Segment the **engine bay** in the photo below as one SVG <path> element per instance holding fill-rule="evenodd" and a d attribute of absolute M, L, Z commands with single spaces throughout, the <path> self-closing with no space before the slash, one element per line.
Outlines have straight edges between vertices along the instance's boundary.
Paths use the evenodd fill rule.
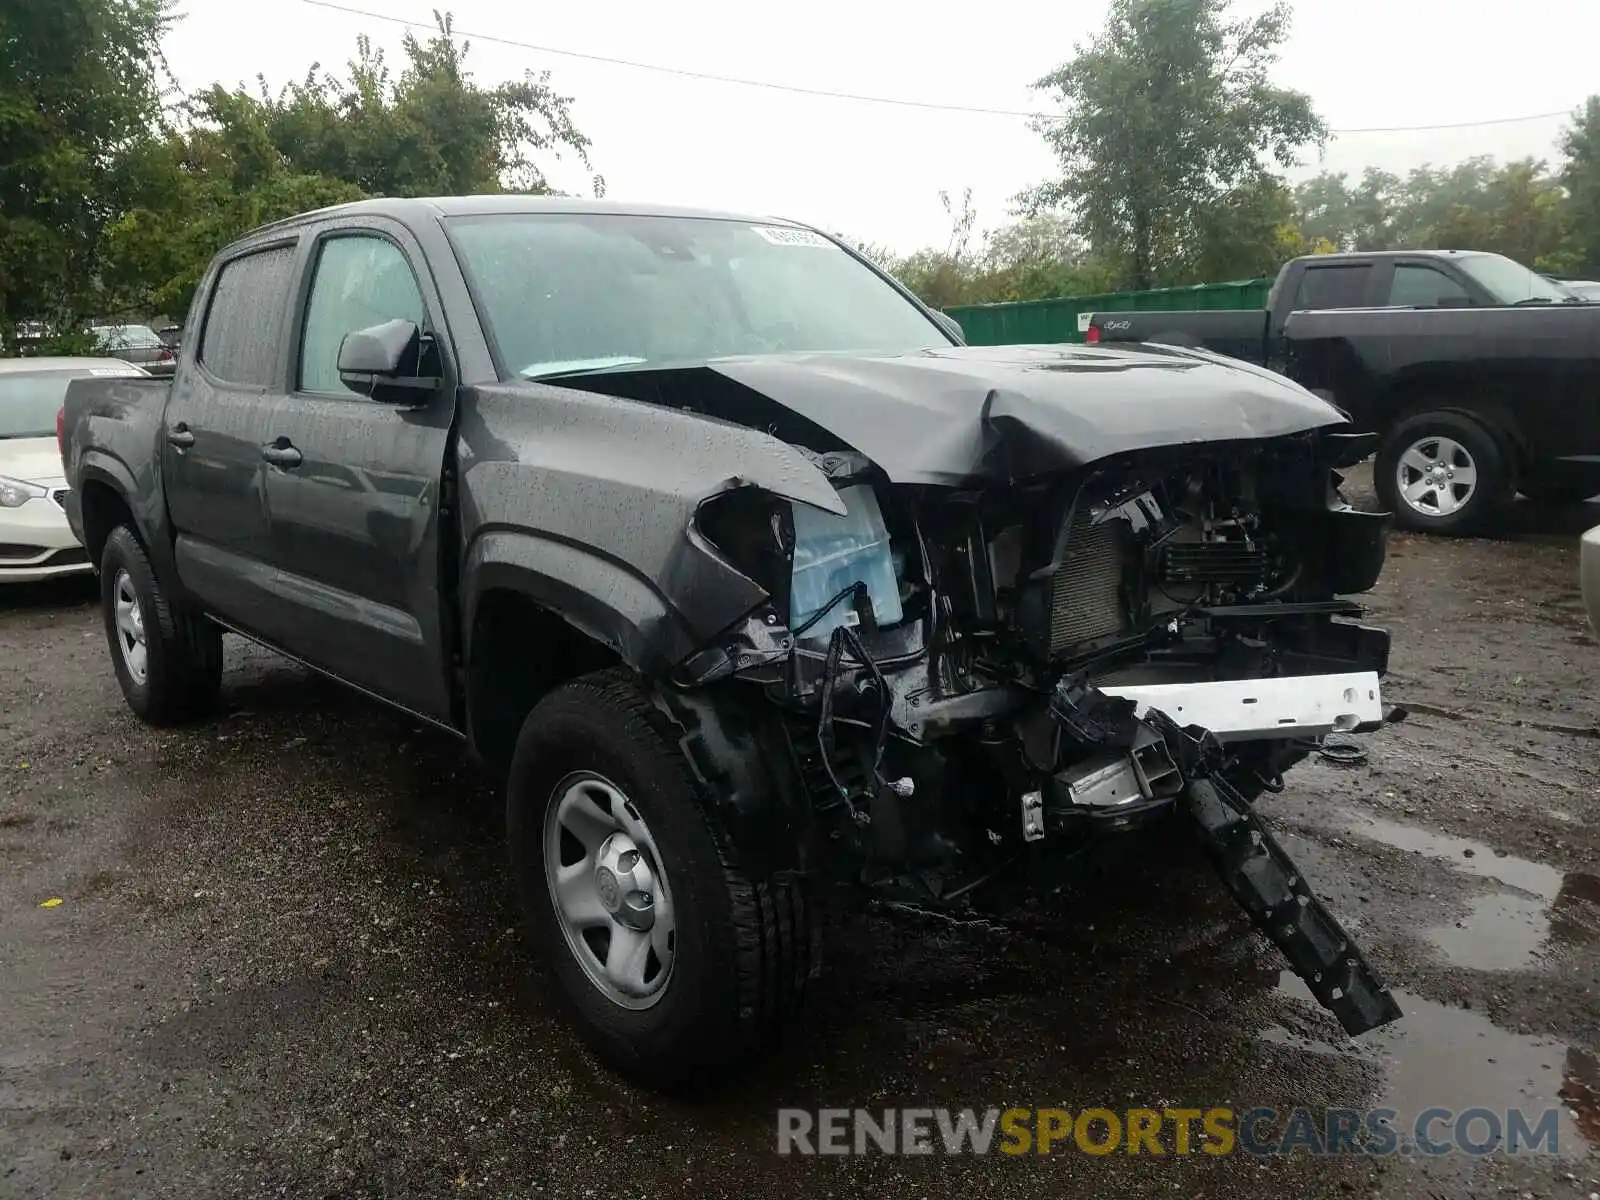
<path fill-rule="evenodd" d="M 1283 773 L 1329 734 L 1371 731 L 1397 715 L 1382 706 L 1377 683 L 1387 664 L 1388 635 L 1359 623 L 1360 607 L 1346 597 L 1371 588 L 1383 563 L 1385 519 L 1353 510 L 1341 497 L 1336 462 L 1349 448 L 1307 436 L 1239 448 L 1145 454 L 1074 476 L 969 490 L 886 485 L 859 454 L 807 452 L 836 485 L 848 511 L 840 517 L 730 492 L 701 512 L 703 534 L 771 593 L 772 606 L 736 644 L 694 663 L 701 684 L 722 675 L 759 689 L 778 712 L 814 835 L 843 853 L 827 854 L 824 868 L 885 898 L 943 905 L 1061 878 L 1056 869 L 1112 835 L 1187 816 L 1234 893 L 1352 1031 L 1391 1019 L 1399 1011 L 1250 808 L 1257 796 L 1283 789 Z M 1304 926 L 1272 923 L 1287 907 Z"/>

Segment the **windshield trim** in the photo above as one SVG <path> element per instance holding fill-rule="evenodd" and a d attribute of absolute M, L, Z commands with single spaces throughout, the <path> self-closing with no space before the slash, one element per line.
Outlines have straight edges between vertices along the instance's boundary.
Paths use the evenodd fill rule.
<path fill-rule="evenodd" d="M 498 213 L 465 213 L 440 216 L 439 223 L 467 290 L 475 320 L 486 345 L 499 383 L 547 382 L 563 376 L 527 375 L 508 364 L 492 322 L 487 318 L 488 308 L 468 257 L 456 236 L 456 228 L 508 219 L 529 220 L 559 219 L 576 215 L 588 220 L 631 219 L 716 221 L 728 224 L 804 230 L 817 234 L 864 267 L 880 281 L 887 284 L 931 326 L 946 346 L 960 346 L 938 319 L 933 309 L 869 258 L 823 230 L 780 219 L 747 218 L 713 213 L 688 215 L 645 213 L 594 213 L 576 210 L 570 213 L 526 211 Z M 652 364 L 642 363 L 637 365 L 648 370 Z"/>

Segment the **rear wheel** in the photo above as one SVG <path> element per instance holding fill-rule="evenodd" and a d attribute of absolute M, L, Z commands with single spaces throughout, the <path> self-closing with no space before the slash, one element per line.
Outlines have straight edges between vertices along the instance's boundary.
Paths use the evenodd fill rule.
<path fill-rule="evenodd" d="M 118 526 L 107 538 L 101 560 L 102 607 L 106 632 L 119 685 L 130 708 L 144 721 L 157 725 L 170 724 L 197 716 L 214 706 L 220 689 L 222 654 L 220 629 L 202 616 L 175 609 L 161 588 L 142 545 L 127 526 Z"/>
<path fill-rule="evenodd" d="M 630 671 L 614 670 L 583 677 L 552 692 L 529 714 L 518 740 L 508 783 L 507 818 L 512 867 L 527 922 L 586 1040 L 605 1063 L 642 1083 L 669 1089 L 716 1076 L 769 1045 L 796 1014 L 818 960 L 815 924 L 802 878 L 765 878 L 742 868 L 713 801 L 701 791 L 671 726 Z"/>
<path fill-rule="evenodd" d="M 1466 533 L 1478 527 L 1511 496 L 1506 453 L 1496 438 L 1479 422 L 1463 414 L 1449 411 L 1420 413 L 1397 424 L 1386 437 L 1375 464 L 1374 481 L 1382 503 L 1394 513 L 1398 526 L 1415 531 L 1447 534 Z"/>

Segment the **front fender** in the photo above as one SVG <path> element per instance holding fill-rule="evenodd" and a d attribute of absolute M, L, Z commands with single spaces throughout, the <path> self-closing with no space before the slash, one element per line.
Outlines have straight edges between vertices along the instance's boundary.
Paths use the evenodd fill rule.
<path fill-rule="evenodd" d="M 623 662 L 646 675 L 658 675 L 698 649 L 692 628 L 656 585 L 621 562 L 604 557 L 592 549 L 520 530 L 489 530 L 475 538 L 466 556 L 463 595 L 463 628 L 471 633 L 482 596 L 491 590 L 504 589 L 520 593 L 573 626 L 579 633 L 614 650 Z"/>

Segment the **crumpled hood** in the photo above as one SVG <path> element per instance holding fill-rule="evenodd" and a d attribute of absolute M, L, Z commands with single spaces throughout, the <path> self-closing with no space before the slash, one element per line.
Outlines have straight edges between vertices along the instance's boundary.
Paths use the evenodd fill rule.
<path fill-rule="evenodd" d="M 1345 423 L 1337 409 L 1281 376 L 1220 356 L 1170 346 L 1117 347 L 1061 346 L 946 347 L 894 356 L 790 355 L 712 360 L 706 366 L 806 418 L 871 458 L 895 483 L 950 484 L 997 473 L 1015 477 L 1073 468 L 1126 451 L 1187 444 L 1271 438 Z"/>

